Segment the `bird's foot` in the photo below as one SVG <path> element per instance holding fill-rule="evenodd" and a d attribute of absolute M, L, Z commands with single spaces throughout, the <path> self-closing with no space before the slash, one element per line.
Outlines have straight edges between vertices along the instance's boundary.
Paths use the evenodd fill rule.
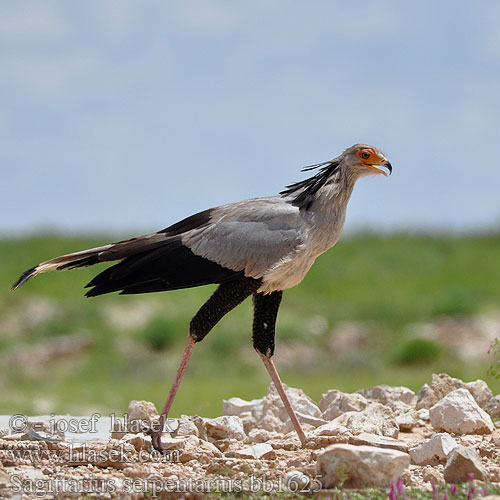
<path fill-rule="evenodd" d="M 154 449 L 163 454 L 167 451 L 162 446 L 161 440 L 163 432 L 163 423 L 160 419 L 155 421 L 153 421 L 149 427 L 144 427 L 143 430 L 144 434 L 151 436 L 152 441 L 152 445 Z"/>
<path fill-rule="evenodd" d="M 153 448 L 162 454 L 164 454 L 166 450 L 163 447 L 161 441 L 162 433 L 160 432 L 151 432 L 152 442 L 152 444 Z"/>

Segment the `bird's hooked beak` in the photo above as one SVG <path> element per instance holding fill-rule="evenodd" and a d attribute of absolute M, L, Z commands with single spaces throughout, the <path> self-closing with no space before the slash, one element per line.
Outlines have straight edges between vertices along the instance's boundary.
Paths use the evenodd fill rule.
<path fill-rule="evenodd" d="M 392 166 L 390 162 L 385 158 L 384 154 L 374 148 L 368 146 L 364 147 L 363 146 L 356 150 L 356 155 L 360 161 L 361 165 L 387 177 L 392 174 Z"/>
<path fill-rule="evenodd" d="M 388 160 L 384 159 L 379 163 L 377 164 L 374 163 L 370 164 L 366 164 L 367 167 L 372 169 L 385 176 L 388 177 L 392 174 L 392 166 L 391 164 Z"/>

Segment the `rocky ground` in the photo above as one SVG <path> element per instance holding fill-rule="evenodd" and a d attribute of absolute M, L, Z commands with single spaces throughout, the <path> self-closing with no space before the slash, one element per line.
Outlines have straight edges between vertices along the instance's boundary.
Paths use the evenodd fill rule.
<path fill-rule="evenodd" d="M 212 420 L 192 415 L 169 420 L 163 442 L 166 453 L 162 455 L 151 449 L 151 440 L 141 430 L 157 418 L 157 410 L 151 403 L 132 401 L 124 418 L 94 416 L 84 417 L 25 417 L 18 415 L 3 417 L 6 429 L 0 432 L 0 498 L 66 497 L 117 498 L 141 499 L 148 495 L 169 498 L 204 498 L 207 491 L 260 493 L 279 492 L 299 492 L 314 497 L 331 495 L 336 488 L 391 487 L 411 487 L 427 489 L 446 483 L 458 483 L 474 479 L 477 493 L 492 483 L 500 483 L 500 426 L 492 421 L 500 416 L 500 396 L 494 396 L 483 380 L 467 383 L 440 373 L 416 394 L 404 387 L 375 386 L 350 394 L 330 389 L 317 404 L 299 389 L 288 388 L 289 396 L 308 437 L 307 448 L 301 448 L 274 387 L 270 386 L 264 399 L 249 401 L 233 398 L 223 403 L 223 415 Z"/>

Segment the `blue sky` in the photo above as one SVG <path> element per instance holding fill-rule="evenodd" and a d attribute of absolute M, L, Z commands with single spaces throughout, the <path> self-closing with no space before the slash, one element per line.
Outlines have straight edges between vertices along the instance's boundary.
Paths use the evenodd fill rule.
<path fill-rule="evenodd" d="M 16 0 L 0 2 L 0 164 L 2 171 L 0 233 L 7 234 L 47 230 L 135 232 L 160 229 L 191 213 L 227 202 L 278 192 L 285 185 L 302 178 L 300 167 L 330 159 L 355 142 L 367 142 L 383 149 L 394 166 L 394 176 L 362 179 L 356 187 L 348 212 L 348 229 L 440 228 L 466 230 L 500 226 L 500 143 L 498 120 L 500 105 L 500 3 L 493 1 L 353 1 L 239 0 L 131 1 L 86 0 L 81 2 Z"/>

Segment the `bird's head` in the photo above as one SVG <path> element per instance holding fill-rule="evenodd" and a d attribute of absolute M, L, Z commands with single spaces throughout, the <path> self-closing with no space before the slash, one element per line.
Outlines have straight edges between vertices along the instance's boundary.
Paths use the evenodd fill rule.
<path fill-rule="evenodd" d="M 330 193 L 338 192 L 338 189 L 331 190 L 333 185 L 345 187 L 339 191 L 347 194 L 347 201 L 356 180 L 361 177 L 373 174 L 382 174 L 388 177 L 392 172 L 392 166 L 380 149 L 364 144 L 356 144 L 347 149 L 339 156 L 329 161 L 308 166 L 301 170 L 305 171 L 318 170 L 316 174 L 309 178 L 290 185 L 280 193 L 282 196 L 291 197 L 293 204 L 307 209 L 315 199 L 324 194 L 323 187 L 327 187 Z"/>
<path fill-rule="evenodd" d="M 383 152 L 379 148 L 364 144 L 356 144 L 345 150 L 341 157 L 345 166 L 344 168 L 357 178 L 373 174 L 381 174 L 387 177 L 392 173 L 392 165 L 386 158 Z"/>

